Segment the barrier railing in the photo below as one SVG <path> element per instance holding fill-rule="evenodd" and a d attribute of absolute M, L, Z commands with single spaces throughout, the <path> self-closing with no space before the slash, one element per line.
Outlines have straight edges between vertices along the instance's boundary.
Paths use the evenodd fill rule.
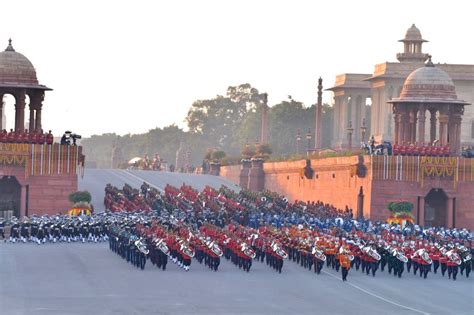
<path fill-rule="evenodd" d="M 0 166 L 25 167 L 25 176 L 66 175 L 79 174 L 83 171 L 84 157 L 82 154 L 82 146 L 61 145 L 57 143 L 48 145 L 44 144 L 0 143 Z"/>
<path fill-rule="evenodd" d="M 422 183 L 425 179 L 436 178 L 454 181 L 455 185 L 459 182 L 474 182 L 474 159 L 459 157 L 445 157 L 423 156 L 377 156 L 373 155 L 371 159 L 372 178 L 376 180 L 414 181 Z"/>

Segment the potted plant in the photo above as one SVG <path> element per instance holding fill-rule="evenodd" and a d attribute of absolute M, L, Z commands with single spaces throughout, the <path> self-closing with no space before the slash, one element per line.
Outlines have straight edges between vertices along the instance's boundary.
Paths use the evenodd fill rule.
<path fill-rule="evenodd" d="M 403 227 L 409 222 L 414 225 L 414 217 L 412 213 L 413 207 L 413 203 L 405 201 L 400 202 L 390 202 L 388 205 L 388 209 L 391 213 L 391 215 L 387 221 L 390 224 L 395 223 L 400 225 Z"/>
<path fill-rule="evenodd" d="M 69 201 L 73 203 L 73 204 L 69 211 L 69 215 L 73 215 L 76 216 L 82 214 L 90 215 L 91 213 L 91 194 L 87 191 L 76 191 L 78 192 L 74 192 L 69 195 Z"/>

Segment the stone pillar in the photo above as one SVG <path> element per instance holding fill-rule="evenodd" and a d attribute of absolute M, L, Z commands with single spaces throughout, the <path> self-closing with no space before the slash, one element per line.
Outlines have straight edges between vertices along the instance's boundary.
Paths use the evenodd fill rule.
<path fill-rule="evenodd" d="M 6 127 L 2 125 L 3 123 L 3 100 L 4 94 L 2 93 L 0 93 L 0 131 L 1 131 Z"/>
<path fill-rule="evenodd" d="M 44 99 L 44 91 L 37 91 L 33 96 L 31 103 L 33 104 L 35 111 L 34 125 L 34 130 L 39 131 L 43 130 L 42 129 L 42 122 L 41 115 L 42 107 L 42 103 Z M 30 122 L 30 127 L 31 125 L 31 120 Z"/>
<path fill-rule="evenodd" d="M 435 109 L 430 109 L 430 142 L 433 143 L 436 139 L 436 127 L 437 121 L 436 114 L 437 110 Z"/>
<path fill-rule="evenodd" d="M 260 143 L 263 144 L 267 144 L 268 142 L 268 111 L 267 98 L 267 94 L 265 93 L 264 92 L 263 97 L 262 111 L 261 124 L 261 132 Z"/>
<path fill-rule="evenodd" d="M 446 224 L 447 228 L 453 228 L 453 198 L 448 197 L 447 202 L 447 213 Z"/>
<path fill-rule="evenodd" d="M 15 127 L 15 131 L 20 132 L 24 131 L 24 116 L 25 100 L 26 94 L 25 90 L 20 90 L 15 96 L 16 100 L 15 109 L 16 116 Z"/>
<path fill-rule="evenodd" d="M 257 191 L 259 192 L 264 190 L 265 178 L 265 174 L 263 170 L 263 159 L 256 158 L 251 160 L 252 165 L 249 171 L 249 180 L 248 189 L 252 191 Z"/>
<path fill-rule="evenodd" d="M 462 154 L 461 153 L 461 120 L 460 118 L 458 122 L 456 125 L 456 132 L 455 130 L 456 136 L 456 148 L 455 153 L 458 155 Z"/>
<path fill-rule="evenodd" d="M 456 150 L 456 125 L 451 118 L 448 124 L 448 141 L 450 150 L 450 154 L 454 154 Z"/>
<path fill-rule="evenodd" d="M 334 147 L 337 143 L 339 138 L 338 130 L 339 126 L 339 99 L 336 95 L 334 98 L 334 106 L 333 125 L 333 133 L 332 144 Z"/>
<path fill-rule="evenodd" d="M 363 215 L 364 199 L 363 188 L 361 185 L 360 188 L 357 200 L 357 219 L 363 219 Z"/>
<path fill-rule="evenodd" d="M 393 140 L 394 144 L 398 144 L 399 142 L 399 115 L 397 109 L 397 105 L 393 103 L 392 112 L 393 110 L 394 125 Z"/>
<path fill-rule="evenodd" d="M 440 127 L 440 141 L 441 145 L 446 145 L 448 142 L 448 128 L 447 130 L 449 120 L 448 116 L 444 113 L 440 113 L 439 119 Z"/>
<path fill-rule="evenodd" d="M 316 113 L 316 117 L 315 144 L 315 149 L 321 149 L 322 145 L 321 142 L 322 140 L 321 136 L 322 118 L 322 88 L 323 90 L 322 82 L 322 78 L 320 77 L 318 81 L 318 93 L 317 104 Z"/>
<path fill-rule="evenodd" d="M 24 216 L 26 212 L 26 185 L 21 185 L 20 200 L 20 218 Z"/>
<path fill-rule="evenodd" d="M 419 144 L 423 144 L 425 141 L 425 114 L 426 110 L 423 104 L 422 106 L 421 104 L 418 116 L 418 142 Z"/>
<path fill-rule="evenodd" d="M 409 121 L 408 138 L 408 142 L 411 143 L 415 143 L 416 141 L 416 119 L 417 121 L 416 114 L 416 110 L 413 109 L 409 111 Z"/>
<path fill-rule="evenodd" d="M 418 212 L 419 210 L 418 217 L 418 225 L 423 226 L 424 226 L 425 222 L 425 197 L 420 197 L 419 207 Z"/>
<path fill-rule="evenodd" d="M 408 143 L 408 125 L 409 125 L 408 121 L 409 119 L 408 114 L 405 108 L 404 108 L 399 111 L 399 141 L 402 143 L 406 144 L 407 141 Z"/>
<path fill-rule="evenodd" d="M 35 130 L 37 131 L 41 131 L 42 129 L 41 113 L 42 109 L 41 106 L 36 109 L 35 126 Z"/>
<path fill-rule="evenodd" d="M 239 186 L 244 189 L 248 189 L 249 185 L 249 173 L 251 165 L 251 161 L 246 159 L 244 159 L 241 161 L 242 165 L 240 172 L 239 179 Z"/>
<path fill-rule="evenodd" d="M 34 107 L 33 102 L 32 104 L 30 100 L 29 111 L 29 131 L 32 132 L 35 128 L 35 111 L 33 107 Z"/>

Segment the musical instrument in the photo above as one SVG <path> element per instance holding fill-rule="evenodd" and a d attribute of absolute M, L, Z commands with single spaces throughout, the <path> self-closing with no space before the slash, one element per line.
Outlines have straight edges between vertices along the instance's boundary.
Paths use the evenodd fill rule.
<path fill-rule="evenodd" d="M 139 239 L 135 241 L 134 244 L 140 252 L 144 254 L 144 255 L 148 255 L 149 254 L 149 250 L 147 249 L 146 244 L 142 242 L 142 239 Z"/>
<path fill-rule="evenodd" d="M 219 246 L 218 244 L 213 241 L 208 244 L 207 245 L 210 250 L 215 254 L 220 257 L 223 255 L 223 251 L 222 250 Z"/>
<path fill-rule="evenodd" d="M 256 257 L 256 254 L 254 250 L 245 243 L 242 243 L 241 245 L 241 249 L 244 254 L 250 258 L 253 259 Z"/>
<path fill-rule="evenodd" d="M 316 247 L 312 247 L 312 255 L 313 255 L 318 259 L 324 262 L 325 260 L 326 262 L 326 254 L 325 256 L 324 251 Z"/>
<path fill-rule="evenodd" d="M 183 240 L 181 240 L 179 241 L 180 247 L 180 249 L 183 253 L 192 258 L 193 257 L 195 256 L 195 251 L 190 247 L 186 244 L 185 244 Z"/>
<path fill-rule="evenodd" d="M 379 253 L 376 250 L 369 246 L 367 246 L 363 248 L 362 251 L 372 258 L 378 261 L 382 258 L 381 257 Z"/>
<path fill-rule="evenodd" d="M 168 247 L 165 241 L 163 241 L 165 240 L 160 238 L 155 241 L 155 246 L 166 255 L 169 255 L 170 252 Z"/>
<path fill-rule="evenodd" d="M 423 248 L 422 248 L 418 250 L 417 250 L 412 257 L 418 256 L 424 261 L 428 264 L 432 264 L 432 260 L 429 256 L 428 252 Z"/>
<path fill-rule="evenodd" d="M 395 257 L 399 260 L 404 263 L 406 263 L 408 262 L 408 258 L 405 256 L 403 252 L 396 249 L 391 249 L 390 251 L 394 257 Z"/>
<path fill-rule="evenodd" d="M 462 260 L 459 254 L 453 249 L 453 250 L 448 251 L 446 254 L 447 258 L 452 262 L 458 265 L 460 265 L 462 264 Z"/>
<path fill-rule="evenodd" d="M 273 242 L 271 243 L 271 247 L 274 253 L 279 256 L 283 259 L 285 259 L 289 256 L 288 255 L 285 250 L 280 247 L 277 243 Z"/>

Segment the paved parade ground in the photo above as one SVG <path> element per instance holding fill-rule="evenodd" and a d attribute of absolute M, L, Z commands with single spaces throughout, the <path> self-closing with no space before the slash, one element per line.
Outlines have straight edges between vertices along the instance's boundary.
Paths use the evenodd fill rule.
<path fill-rule="evenodd" d="M 426 280 L 404 273 L 402 280 L 380 272 L 373 278 L 351 269 L 347 282 L 342 282 L 339 274 L 325 267 L 322 274 L 318 276 L 293 263 L 286 260 L 282 274 L 278 274 L 264 264 L 254 262 L 250 273 L 245 273 L 223 259 L 218 272 L 213 272 L 193 259 L 190 272 L 185 272 L 170 261 L 166 271 L 159 270 L 148 261 L 145 270 L 136 269 L 108 249 L 108 244 L 49 244 L 41 245 L 0 243 L 0 315 L 19 314 L 365 314 L 473 314 L 473 279 L 459 275 L 457 281 L 451 281 L 439 275 L 429 274 Z"/>

